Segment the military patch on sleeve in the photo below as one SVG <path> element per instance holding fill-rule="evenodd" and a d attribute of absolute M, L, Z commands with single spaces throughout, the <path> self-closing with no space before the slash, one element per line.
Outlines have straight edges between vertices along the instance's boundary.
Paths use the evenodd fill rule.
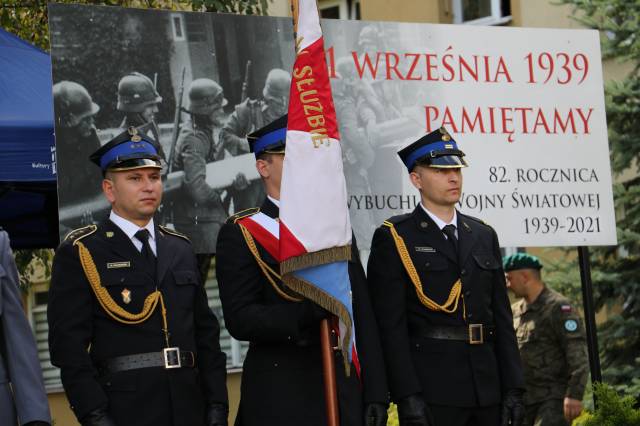
<path fill-rule="evenodd" d="M 578 329 L 578 325 L 577 321 L 572 319 L 569 319 L 565 321 L 564 325 L 565 329 L 569 332 L 574 332 Z"/>
<path fill-rule="evenodd" d="M 573 310 L 572 309 L 571 305 L 567 304 L 563 304 L 562 306 L 561 304 L 561 312 L 565 313 L 569 313 Z"/>

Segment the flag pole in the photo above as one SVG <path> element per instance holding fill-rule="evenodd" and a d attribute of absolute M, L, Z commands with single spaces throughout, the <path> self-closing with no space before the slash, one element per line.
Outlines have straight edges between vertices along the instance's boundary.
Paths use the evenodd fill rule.
<path fill-rule="evenodd" d="M 323 319 L 320 324 L 321 344 L 322 359 L 325 402 L 328 426 L 339 426 L 339 420 L 336 382 L 334 353 L 331 341 L 331 332 L 328 319 Z"/>
<path fill-rule="evenodd" d="M 335 364 L 334 351 L 332 343 L 331 329 L 328 319 L 323 319 L 320 324 L 320 345 L 322 360 L 324 392 L 327 422 L 327 426 L 339 426 L 339 417 L 337 393 Z M 296 53 L 297 55 L 299 43 L 303 40 L 298 38 L 299 0 L 291 0 L 291 9 L 293 20 L 294 38 Z M 343 354 L 345 357 L 349 354 Z"/>

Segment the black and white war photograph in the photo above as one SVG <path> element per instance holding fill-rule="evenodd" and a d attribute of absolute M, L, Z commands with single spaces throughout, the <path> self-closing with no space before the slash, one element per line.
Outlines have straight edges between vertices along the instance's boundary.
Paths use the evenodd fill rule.
<path fill-rule="evenodd" d="M 52 4 L 50 8 L 54 103 L 61 238 L 73 229 L 100 221 L 109 214 L 109 205 L 100 191 L 101 169 L 86 160 L 94 150 L 131 126 L 143 126 L 149 137 L 158 142 L 163 164 L 164 197 L 156 221 L 188 236 L 198 254 L 214 254 L 218 230 L 229 215 L 260 205 L 265 195 L 245 136 L 286 113 L 294 58 L 292 21 L 288 18 L 206 13 L 158 11 L 90 6 Z M 421 93 L 400 81 L 366 77 L 375 53 L 392 47 L 402 51 L 403 40 L 399 33 L 400 25 L 324 19 L 323 24 L 328 63 L 342 144 L 351 220 L 360 250 L 367 252 L 374 228 L 393 213 L 415 207 L 418 197 L 384 196 L 402 193 L 403 178 L 402 165 L 394 155 L 405 139 L 419 136 L 424 127 L 417 118 L 416 100 Z"/>

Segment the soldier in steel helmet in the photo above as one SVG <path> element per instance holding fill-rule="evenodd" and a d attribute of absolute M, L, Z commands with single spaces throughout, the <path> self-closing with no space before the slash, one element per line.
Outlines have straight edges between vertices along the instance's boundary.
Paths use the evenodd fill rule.
<path fill-rule="evenodd" d="M 578 312 L 570 300 L 546 286 L 542 279 L 541 273 L 542 265 L 537 257 L 526 253 L 517 253 L 504 258 L 503 262 L 507 286 L 516 296 L 523 298 L 512 305 L 515 327 L 523 365 L 526 390 L 525 398 L 526 412 L 524 426 L 567 426 L 582 412 L 582 400 L 588 376 L 588 361 L 584 328 Z"/>
<path fill-rule="evenodd" d="M 100 147 L 100 142 L 96 133 L 94 118 L 101 108 L 93 101 L 87 89 L 80 84 L 72 81 L 60 81 L 53 86 L 53 93 L 55 113 L 56 155 L 58 170 L 63 172 L 58 174 L 59 201 L 61 206 L 66 206 L 82 202 L 91 197 L 99 194 L 99 183 L 101 179 L 99 175 L 86 160 L 90 154 Z M 87 223 L 65 224 L 71 227 Z M 82 179 L 77 178 L 82 175 Z"/>
<path fill-rule="evenodd" d="M 374 106 L 363 95 L 363 91 L 370 90 L 368 83 L 360 81 L 356 74 L 355 66 L 351 57 L 343 57 L 336 62 L 336 70 L 339 78 L 334 80 L 332 88 L 337 116 L 339 117 L 339 129 L 341 138 L 345 178 L 349 194 L 355 197 L 363 197 L 372 195 L 367 172 L 374 162 L 374 151 L 369 141 L 369 134 L 375 127 L 378 122 Z M 371 242 L 371 236 L 374 225 L 374 218 L 370 209 L 366 209 L 363 204 L 352 202 L 349 209 L 352 226 L 360 247 L 369 247 Z M 383 105 L 378 105 L 381 110 Z"/>
<path fill-rule="evenodd" d="M 172 169 L 185 171 L 183 189 L 174 202 L 174 224 L 177 230 L 187 235 L 191 240 L 197 254 L 215 254 L 215 243 L 219 229 L 226 220 L 227 214 L 223 206 L 220 189 L 213 188 L 207 184 L 207 164 L 224 158 L 224 153 L 218 140 L 220 129 L 224 122 L 225 114 L 223 108 L 228 103 L 224 96 L 222 87 L 215 81 L 205 78 L 195 79 L 189 86 L 188 91 L 190 120 L 183 124 L 177 141 Z"/>
<path fill-rule="evenodd" d="M 462 191 L 462 168 L 467 166 L 464 153 L 445 129 L 441 128 L 424 136 L 397 153 L 407 168 L 412 185 L 420 192 L 421 202 L 413 212 L 389 218 L 375 231 L 368 263 L 368 281 L 381 335 L 392 399 L 397 403 L 400 425 L 425 426 L 521 426 L 524 415 L 523 393 L 524 381 L 496 232 L 482 221 L 458 212 L 455 208 Z"/>
<path fill-rule="evenodd" d="M 250 152 L 246 143 L 246 136 L 268 124 L 286 113 L 287 109 L 291 78 L 290 74 L 282 69 L 274 68 L 267 75 L 262 93 L 263 100 L 248 99 L 237 105 L 222 130 L 220 135 L 224 148 L 234 156 Z M 265 193 L 262 185 L 259 181 L 247 182 L 245 176 L 241 174 L 236 179 L 233 187 L 229 189 L 234 205 L 234 211 L 240 211 L 260 204 L 265 197 Z"/>
<path fill-rule="evenodd" d="M 153 81 L 144 74 L 137 72 L 133 72 L 122 77 L 118 84 L 117 101 L 117 110 L 126 113 L 119 127 L 125 129 L 131 126 L 138 127 L 149 123 L 149 136 L 159 143 L 160 141 L 158 127 L 156 121 L 156 115 L 159 111 L 159 105 L 163 99 L 158 93 Z M 162 158 L 166 158 L 164 154 L 161 150 L 160 154 Z"/>

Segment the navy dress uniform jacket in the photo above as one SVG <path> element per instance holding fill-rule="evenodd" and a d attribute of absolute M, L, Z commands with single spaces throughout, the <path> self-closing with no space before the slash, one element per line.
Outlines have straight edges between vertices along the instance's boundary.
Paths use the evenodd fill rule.
<path fill-rule="evenodd" d="M 458 213 L 458 256 L 437 226 L 420 205 L 412 213 L 394 217 L 389 220 L 403 239 L 421 280 L 423 292 L 438 303 L 446 301 L 453 284 L 460 277 L 462 282 L 462 297 L 457 311 L 451 314 L 429 310 L 418 299 L 415 288 L 405 270 L 388 227 L 382 226 L 375 231 L 368 263 L 368 277 L 373 304 L 378 320 L 392 399 L 398 401 L 411 394 L 421 393 L 427 403 L 449 406 L 467 407 L 490 406 L 500 403 L 505 389 L 524 388 L 521 364 L 512 321 L 512 315 L 506 289 L 497 236 L 493 229 L 474 218 Z M 435 339 L 424 337 L 424 331 L 434 327 L 451 326 L 465 327 L 472 322 L 495 328 L 494 338 L 484 344 L 472 345 L 463 341 Z"/>
<path fill-rule="evenodd" d="M 63 385 L 73 410 L 79 419 L 96 408 L 105 407 L 117 425 L 155 426 L 172 425 L 203 425 L 205 420 L 205 406 L 211 402 L 227 404 L 226 377 L 226 358 L 219 345 L 219 323 L 208 305 L 205 291 L 200 279 L 193 250 L 189 241 L 156 226 L 157 268 L 154 275 L 147 267 L 141 254 L 122 230 L 109 219 L 99 224 L 94 232 L 87 228 L 72 233 L 59 247 L 54 258 L 48 311 L 50 348 L 52 364 L 60 367 Z M 78 248 L 72 244 L 78 238 L 90 250 L 102 283 L 117 304 L 132 314 L 142 311 L 144 299 L 157 288 L 162 292 L 167 311 L 170 345 L 196 354 L 196 368 L 167 369 L 154 367 L 102 374 L 98 367 L 105 361 L 115 357 L 161 351 L 166 347 L 160 305 L 148 320 L 136 325 L 123 324 L 112 319 L 97 301 L 79 260 Z M 123 293 L 125 289 L 130 291 L 130 303 L 125 303 Z"/>
<path fill-rule="evenodd" d="M 51 423 L 47 397 L 44 386 L 34 335 L 25 315 L 18 286 L 18 274 L 15 263 L 10 250 L 9 239 L 6 232 L 0 230 L 0 425 L 20 425 L 35 421 Z"/>
<path fill-rule="evenodd" d="M 319 342 L 319 320 L 312 317 L 311 302 L 290 302 L 279 296 L 264 276 L 247 246 L 238 224 L 226 223 L 218 236 L 216 268 L 226 326 L 233 338 L 251 342 L 243 367 L 240 405 L 236 425 L 241 426 L 267 425 L 324 426 L 326 422 L 322 375 L 322 366 Z M 363 426 L 363 403 L 374 402 L 386 403 L 388 399 L 382 354 L 363 269 L 355 255 L 349 265 L 353 297 L 357 344 L 362 374 L 360 383 L 352 363 L 350 378 L 345 377 L 341 352 L 336 352 L 335 363 L 341 426 Z M 267 198 L 260 211 L 273 218 L 278 218 L 278 208 Z M 278 263 L 257 243 L 261 258 L 277 271 Z"/>

